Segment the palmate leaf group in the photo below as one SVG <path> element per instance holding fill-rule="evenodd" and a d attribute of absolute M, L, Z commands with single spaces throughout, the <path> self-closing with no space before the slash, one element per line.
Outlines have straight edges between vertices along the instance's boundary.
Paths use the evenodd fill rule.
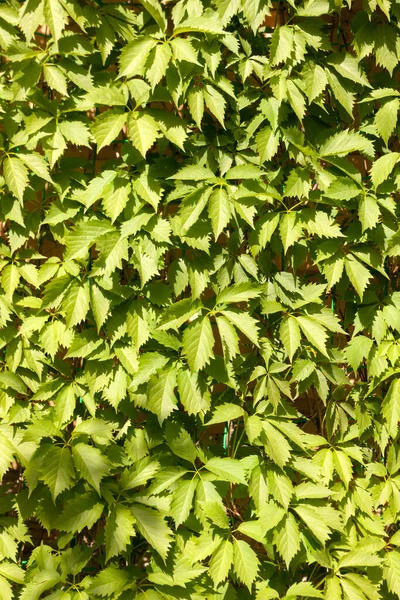
<path fill-rule="evenodd" d="M 399 452 L 400 382 L 399 201 L 398 86 L 400 4 L 390 0 L 200 0 L 117 2 L 90 0 L 6 0 L 0 4 L 1 73 L 0 78 L 0 353 L 0 599 L 113 600 L 258 600 L 312 598 L 331 600 L 390 600 L 400 597 L 400 457 Z"/>

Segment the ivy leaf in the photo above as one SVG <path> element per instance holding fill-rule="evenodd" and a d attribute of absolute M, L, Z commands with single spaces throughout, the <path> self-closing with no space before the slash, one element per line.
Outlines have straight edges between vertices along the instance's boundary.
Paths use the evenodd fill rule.
<path fill-rule="evenodd" d="M 230 310 L 221 310 L 220 313 L 224 316 L 248 338 L 251 342 L 257 346 L 259 346 L 258 337 L 258 325 L 256 320 L 252 317 L 246 313 L 241 313 Z"/>
<path fill-rule="evenodd" d="M 384 155 L 377 159 L 373 164 L 370 173 L 371 179 L 375 189 L 389 177 L 400 158 L 400 153 L 396 152 L 391 152 Z"/>
<path fill-rule="evenodd" d="M 300 345 L 301 340 L 301 336 L 299 326 L 295 318 L 291 316 L 281 321 L 280 328 L 280 337 L 287 353 L 289 357 L 290 361 L 292 361 L 294 355 Z"/>
<path fill-rule="evenodd" d="M 194 479 L 188 480 L 180 481 L 174 492 L 171 505 L 171 514 L 175 522 L 175 526 L 177 527 L 186 521 L 192 508 L 194 495 L 196 487 L 196 480 Z"/>
<path fill-rule="evenodd" d="M 13 446 L 6 436 L 0 431 L 0 439 L 2 450 L 0 457 L 0 474 L 1 480 L 7 471 L 13 458 L 14 450 Z"/>
<path fill-rule="evenodd" d="M 115 140 L 125 124 L 126 118 L 126 114 L 113 110 L 109 110 L 96 117 L 91 129 L 95 140 L 98 145 L 98 151 L 107 146 Z"/>
<path fill-rule="evenodd" d="M 395 129 L 397 123 L 398 113 L 400 106 L 400 101 L 397 97 L 385 103 L 375 114 L 374 122 L 377 128 L 379 134 L 382 138 L 387 146 L 390 137 Z"/>
<path fill-rule="evenodd" d="M 153 89 L 161 80 L 164 77 L 172 56 L 171 50 L 169 44 L 165 43 L 157 45 L 151 52 L 146 69 L 146 77 Z"/>
<path fill-rule="evenodd" d="M 73 460 L 77 470 L 86 481 L 95 488 L 100 495 L 100 483 L 102 478 L 109 473 L 110 467 L 109 462 L 99 449 L 84 443 L 77 443 L 72 449 Z"/>
<path fill-rule="evenodd" d="M 387 429 L 391 437 L 393 438 L 397 435 L 398 425 L 400 418 L 400 379 L 394 379 L 391 383 L 388 391 L 386 394 L 382 404 L 382 415 L 385 421 Z"/>
<path fill-rule="evenodd" d="M 259 565 L 259 561 L 256 554 L 246 541 L 234 539 L 233 546 L 233 564 L 235 572 L 239 580 L 243 582 L 251 593 L 252 586 L 257 576 Z"/>
<path fill-rule="evenodd" d="M 300 317 L 295 317 L 303 333 L 312 345 L 316 347 L 323 355 L 328 356 L 327 348 L 326 347 L 327 335 L 326 331 L 319 323 L 315 322 L 312 318 L 305 316 L 298 316 Z"/>
<path fill-rule="evenodd" d="M 216 117 L 220 124 L 224 127 L 224 117 L 226 105 L 226 102 L 222 94 L 213 87 L 207 84 L 203 90 L 203 95 L 205 104 L 212 114 Z"/>
<path fill-rule="evenodd" d="M 130 578 L 128 572 L 120 569 L 116 565 L 112 565 L 100 571 L 93 579 L 90 584 L 89 592 L 94 595 L 105 596 L 114 595 L 120 595 L 129 582 Z"/>
<path fill-rule="evenodd" d="M 213 355 L 214 338 L 210 321 L 208 317 L 206 317 L 197 319 L 186 328 L 183 335 L 183 347 L 185 355 L 188 361 L 189 366 L 192 371 L 196 372 L 204 368 L 205 365 L 208 364 Z"/>
<path fill-rule="evenodd" d="M 328 83 L 328 79 L 325 70 L 319 65 L 314 63 L 310 65 L 308 69 L 302 71 L 302 75 L 304 82 L 305 88 L 305 92 L 307 96 L 309 103 L 312 103 L 315 99 L 319 97 L 326 87 Z"/>
<path fill-rule="evenodd" d="M 55 41 L 58 41 L 61 36 L 63 30 L 66 25 L 68 20 L 68 16 L 61 3 L 56 0 L 44 0 L 43 11 L 46 23 L 49 27 L 52 35 Z"/>
<path fill-rule="evenodd" d="M 209 566 L 209 573 L 216 587 L 222 582 L 225 581 L 228 576 L 233 560 L 233 544 L 228 540 L 224 540 L 213 554 Z"/>
<path fill-rule="evenodd" d="M 172 540 L 172 532 L 163 518 L 157 511 L 142 505 L 134 503 L 129 507 L 135 518 L 135 525 L 141 534 L 148 542 L 159 554 L 165 560 L 167 554 Z"/>
<path fill-rule="evenodd" d="M 52 180 L 49 171 L 48 165 L 45 160 L 40 154 L 36 153 L 27 154 L 23 153 L 19 153 L 18 158 L 23 161 L 26 166 L 36 175 L 41 178 L 50 183 L 52 183 Z"/>
<path fill-rule="evenodd" d="M 360 298 L 362 299 L 365 290 L 371 277 L 371 274 L 365 266 L 355 259 L 353 255 L 348 254 L 345 259 L 345 267 L 346 273 Z"/>
<path fill-rule="evenodd" d="M 141 154 L 145 156 L 147 152 L 152 146 L 157 138 L 159 130 L 158 125 L 154 118 L 149 115 L 144 113 L 134 114 L 129 118 L 128 125 L 128 134 L 134 145 Z"/>
<path fill-rule="evenodd" d="M 207 426 L 214 424 L 226 422 L 232 420 L 239 418 L 245 414 L 243 408 L 238 405 L 230 403 L 224 403 L 216 408 L 213 414 L 211 419 L 207 422 Z"/>
<path fill-rule="evenodd" d="M 147 10 L 156 22 L 162 31 L 165 31 L 167 24 L 166 18 L 162 8 L 162 6 L 158 0 L 140 0 L 145 9 Z"/>
<path fill-rule="evenodd" d="M 208 211 L 211 221 L 215 240 L 217 240 L 222 232 L 229 223 L 231 216 L 230 205 L 228 195 L 224 188 L 220 187 L 215 190 L 211 195 L 208 202 Z"/>
<path fill-rule="evenodd" d="M 177 409 L 177 399 L 174 393 L 174 389 L 176 386 L 176 375 L 174 370 L 170 370 L 166 372 L 158 374 L 150 380 L 148 387 L 148 395 L 147 408 L 158 416 L 160 424 L 169 417 L 172 412 Z"/>
<path fill-rule="evenodd" d="M 257 150 L 260 156 L 260 164 L 261 164 L 272 159 L 278 151 L 279 143 L 279 139 L 276 133 L 272 131 L 271 127 L 266 127 L 259 131 L 256 137 Z"/>
<path fill-rule="evenodd" d="M 57 67 L 53 65 L 45 65 L 43 68 L 43 74 L 50 88 L 55 90 L 64 96 L 68 96 L 67 81 L 62 71 Z"/>
<path fill-rule="evenodd" d="M 242 483 L 246 486 L 246 480 L 243 469 L 239 461 L 231 458 L 219 458 L 215 457 L 210 459 L 206 464 L 206 468 L 224 481 L 228 481 L 232 483 Z"/>
<path fill-rule="evenodd" d="M 320 157 L 328 157 L 333 155 L 340 156 L 344 156 L 352 152 L 358 151 L 371 157 L 374 155 L 374 151 L 372 143 L 358 132 L 348 131 L 343 131 L 334 135 L 325 142 L 320 149 Z"/>
<path fill-rule="evenodd" d="M 188 104 L 191 115 L 197 126 L 201 130 L 202 119 L 204 112 L 204 96 L 203 91 L 199 88 L 194 88 L 188 96 Z"/>
<path fill-rule="evenodd" d="M 274 534 L 274 540 L 277 546 L 278 551 L 288 568 L 292 560 L 299 550 L 301 545 L 300 540 L 300 532 L 296 521 L 292 513 L 288 513 L 277 527 Z"/>
<path fill-rule="evenodd" d="M 59 494 L 63 491 L 72 487 L 74 480 L 75 472 L 73 460 L 69 448 L 61 448 L 57 446 L 54 446 L 49 448 L 45 455 L 44 469 L 41 475 L 44 481 L 49 488 L 53 498 L 54 502 Z"/>
<path fill-rule="evenodd" d="M 106 561 L 124 551 L 130 542 L 130 538 L 135 535 L 135 530 L 133 526 L 134 522 L 134 518 L 132 513 L 129 508 L 119 504 L 118 504 L 110 509 L 105 528 L 106 554 Z"/>
<path fill-rule="evenodd" d="M 69 292 L 62 304 L 63 309 L 66 314 L 66 324 L 69 329 L 84 320 L 89 309 L 90 300 L 89 283 L 87 282 L 80 286 L 77 282 L 73 282 L 69 289 Z"/>
<path fill-rule="evenodd" d="M 26 167 L 20 159 L 16 157 L 8 157 L 4 158 L 3 167 L 4 176 L 6 184 L 9 189 L 22 204 L 24 192 L 28 184 L 28 173 Z"/>
<path fill-rule="evenodd" d="M 363 234 L 365 230 L 376 227 L 379 223 L 380 214 L 380 210 L 376 199 L 371 196 L 367 195 L 360 201 L 359 206 L 359 216 L 362 227 Z"/>
<path fill-rule="evenodd" d="M 120 72 L 119 77 L 126 77 L 130 78 L 143 75 L 146 61 L 149 54 L 152 49 L 156 44 L 156 40 L 150 37 L 145 36 L 130 43 L 123 48 L 119 58 L 120 68 Z"/>

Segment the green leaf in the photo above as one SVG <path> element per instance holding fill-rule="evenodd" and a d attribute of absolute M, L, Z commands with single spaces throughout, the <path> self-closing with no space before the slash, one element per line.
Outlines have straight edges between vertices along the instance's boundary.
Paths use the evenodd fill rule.
<path fill-rule="evenodd" d="M 183 427 L 176 423 L 172 423 L 168 422 L 165 431 L 167 444 L 174 454 L 194 464 L 197 457 L 197 453 L 196 448 L 190 435 Z"/>
<path fill-rule="evenodd" d="M 45 160 L 41 155 L 37 153 L 33 153 L 29 154 L 19 153 L 18 157 L 34 174 L 48 182 L 52 184 L 52 180 L 49 171 L 48 165 Z"/>
<path fill-rule="evenodd" d="M 325 329 L 318 323 L 311 318 L 306 316 L 298 316 L 300 317 L 295 317 L 303 333 L 312 345 L 318 349 L 323 355 L 328 356 L 327 348 L 326 343 L 328 337 Z"/>
<path fill-rule="evenodd" d="M 198 318 L 186 328 L 183 334 L 183 348 L 185 356 L 192 371 L 196 372 L 204 368 L 205 365 L 208 364 L 213 355 L 214 338 L 210 321 L 208 317 Z"/>
<path fill-rule="evenodd" d="M 289 80 L 287 82 L 287 93 L 289 102 L 293 110 L 297 116 L 301 123 L 305 114 L 305 110 L 306 110 L 304 97 L 300 90 L 293 81 Z"/>
<path fill-rule="evenodd" d="M 280 220 L 279 226 L 280 236 L 286 253 L 289 248 L 298 240 L 301 234 L 301 227 L 299 223 L 295 212 L 289 212 L 284 214 Z"/>
<path fill-rule="evenodd" d="M 245 413 L 242 407 L 238 405 L 230 403 L 224 403 L 224 404 L 217 406 L 213 413 L 212 417 L 205 425 L 209 426 L 213 424 L 222 423 L 242 417 Z"/>
<path fill-rule="evenodd" d="M 163 518 L 157 511 L 139 504 L 133 504 L 129 506 L 135 518 L 135 525 L 141 534 L 147 541 L 159 554 L 165 560 L 167 554 L 172 540 L 172 532 Z"/>
<path fill-rule="evenodd" d="M 350 459 L 348 455 L 344 452 L 340 450 L 333 450 L 333 456 L 335 468 L 339 476 L 343 482 L 347 489 L 353 476 L 352 464 Z"/>
<path fill-rule="evenodd" d="M 198 300 L 192 300 L 191 298 L 187 298 L 173 304 L 164 311 L 163 317 L 158 329 L 162 331 L 178 327 L 188 320 L 201 310 L 202 306 L 201 302 Z"/>
<path fill-rule="evenodd" d="M 208 204 L 208 213 L 211 220 L 214 237 L 217 240 L 230 221 L 231 215 L 229 199 L 227 192 L 222 186 L 214 190 L 209 199 Z"/>
<path fill-rule="evenodd" d="M 133 113 L 128 120 L 128 134 L 135 148 L 145 157 L 147 151 L 151 148 L 158 136 L 159 128 L 157 123 L 154 118 L 147 114 L 143 113 Z"/>
<path fill-rule="evenodd" d="M 234 539 L 233 548 L 233 564 L 235 572 L 239 580 L 245 584 L 251 593 L 252 586 L 257 576 L 259 565 L 260 564 L 256 554 L 246 541 Z"/>
<path fill-rule="evenodd" d="M 194 479 L 188 480 L 180 481 L 173 494 L 171 506 L 171 513 L 173 520 L 174 518 L 176 528 L 188 519 L 193 503 L 194 494 L 196 487 L 196 480 Z"/>
<path fill-rule="evenodd" d="M 270 56 L 271 64 L 273 65 L 277 65 L 289 59 L 292 51 L 294 38 L 293 34 L 294 30 L 290 25 L 282 25 L 274 28 L 271 40 Z"/>
<path fill-rule="evenodd" d="M 261 164 L 272 159 L 278 151 L 279 143 L 279 138 L 276 133 L 272 131 L 271 127 L 265 127 L 257 133 L 256 139 L 257 149 L 260 156 L 260 164 Z"/>
<path fill-rule="evenodd" d="M 398 596 L 400 592 L 400 553 L 396 551 L 386 553 L 383 572 L 384 579 L 386 580 L 390 592 Z"/>
<path fill-rule="evenodd" d="M 247 485 L 246 479 L 244 473 L 243 467 L 239 461 L 231 458 L 219 458 L 215 457 L 210 459 L 206 464 L 206 468 L 213 473 L 218 476 L 221 480 L 233 483 L 240 483 Z"/>
<path fill-rule="evenodd" d="M 93 123 L 91 129 L 95 140 L 98 146 L 97 150 L 99 151 L 106 146 L 110 145 L 118 136 L 126 121 L 126 113 L 121 113 L 115 110 L 108 110 L 97 117 Z"/>
<path fill-rule="evenodd" d="M 1 284 L 7 296 L 11 299 L 15 291 L 18 286 L 20 279 L 20 273 L 18 267 L 13 263 L 6 266 L 3 270 L 1 274 Z"/>
<path fill-rule="evenodd" d="M 49 488 L 54 501 L 55 501 L 58 495 L 66 489 L 71 488 L 74 482 L 75 473 L 74 464 L 72 458 L 70 448 L 61 448 L 57 446 L 54 446 L 49 448 L 45 455 L 43 472 L 42 472 L 41 476 L 43 480 Z"/>
<path fill-rule="evenodd" d="M 393 379 L 388 390 L 383 400 L 381 412 L 386 424 L 387 429 L 391 437 L 396 437 L 398 430 L 398 424 L 400 420 L 400 379 Z"/>
<path fill-rule="evenodd" d="M 166 18 L 163 10 L 162 6 L 158 0 L 139 0 L 143 6 L 150 14 L 156 22 L 162 31 L 165 31 L 167 24 Z"/>
<path fill-rule="evenodd" d="M 265 435 L 261 437 L 261 441 L 265 441 L 265 449 L 268 455 L 278 466 L 283 467 L 289 460 L 291 453 L 291 449 L 288 442 L 281 432 L 271 425 L 268 421 L 264 421 L 262 425 Z"/>
<path fill-rule="evenodd" d="M 228 540 L 224 540 L 213 554 L 209 566 L 209 574 L 216 586 L 222 582 L 225 581 L 228 576 L 233 560 L 233 544 Z"/>
<path fill-rule="evenodd" d="M 389 177 L 400 158 L 400 153 L 396 152 L 391 152 L 384 155 L 379 158 L 374 162 L 370 171 L 371 179 L 375 189 Z"/>
<path fill-rule="evenodd" d="M 197 126 L 201 131 L 201 125 L 204 112 L 204 95 L 202 89 L 198 88 L 194 88 L 188 96 L 188 104 L 191 115 Z"/>
<path fill-rule="evenodd" d="M 357 336 L 352 338 L 345 348 L 345 353 L 347 362 L 349 363 L 355 373 L 362 362 L 363 358 L 367 358 L 371 349 L 373 345 L 373 340 L 365 336 Z"/>
<path fill-rule="evenodd" d="M 302 71 L 302 75 L 304 83 L 306 95 L 310 104 L 317 98 L 322 94 L 328 83 L 328 79 L 325 70 L 319 65 L 314 63 L 310 65 L 307 69 Z"/>
<path fill-rule="evenodd" d="M 304 582 L 295 583 L 288 588 L 285 598 L 290 599 L 288 598 L 295 597 L 299 597 L 297 596 L 308 598 L 324 598 L 323 594 L 313 586 L 312 582 L 308 582 L 304 581 Z"/>
<path fill-rule="evenodd" d="M 296 521 L 292 513 L 288 513 L 277 527 L 274 534 L 274 540 L 280 555 L 285 562 L 285 563 L 288 568 L 292 560 L 299 550 L 301 546 L 299 529 Z"/>
<path fill-rule="evenodd" d="M 379 223 L 380 214 L 380 210 L 376 199 L 371 196 L 367 195 L 359 202 L 359 216 L 362 227 L 363 234 L 365 230 L 376 227 Z"/>
<path fill-rule="evenodd" d="M 259 346 L 258 337 L 258 325 L 257 321 L 248 314 L 244 312 L 236 312 L 229 310 L 221 310 L 220 313 L 224 316 L 248 338 L 254 345 Z"/>
<path fill-rule="evenodd" d="M 364 86 L 371 87 L 367 78 L 363 73 L 360 68 L 356 57 L 349 53 L 345 53 L 343 54 L 337 54 L 332 58 L 328 62 L 340 75 L 354 82 Z"/>
<path fill-rule="evenodd" d="M 0 455 L 0 478 L 3 479 L 3 477 L 8 470 L 11 462 L 13 460 L 14 448 L 8 438 L 0 431 L 0 440 L 2 451 Z"/>
<path fill-rule="evenodd" d="M 56 427 L 60 428 L 63 424 L 70 420 L 74 413 L 75 408 L 76 404 L 76 396 L 75 389 L 73 385 L 66 385 L 58 392 L 55 403 L 55 423 Z"/>
<path fill-rule="evenodd" d="M 176 374 L 174 370 L 170 370 L 162 373 L 159 373 L 151 379 L 148 385 L 148 398 L 146 408 L 154 413 L 158 416 L 160 424 L 169 417 L 172 412 L 177 409 L 177 399 L 174 392 L 176 385 Z"/>
<path fill-rule="evenodd" d="M 196 51 L 189 39 L 181 38 L 177 37 L 171 40 L 171 47 L 173 54 L 175 60 L 180 61 L 185 61 L 192 64 L 198 64 L 198 56 Z M 195 97 L 197 92 L 201 92 L 201 88 L 195 88 L 191 94 L 189 94 L 188 99 L 189 108 L 194 119 L 197 123 L 201 122 L 201 116 L 198 122 L 197 118 L 194 115 L 192 109 L 190 105 L 191 101 L 190 97 L 194 94 Z M 203 99 L 202 94 L 200 94 L 202 103 L 204 102 Z M 194 101 L 198 102 L 200 99 Z M 196 114 L 196 108 L 195 111 Z"/>
<path fill-rule="evenodd" d="M 73 327 L 84 320 L 89 309 L 90 299 L 89 284 L 87 281 L 82 285 L 74 281 L 69 288 L 69 291 L 62 304 L 62 307 L 66 315 L 66 324 L 68 328 Z"/>
<path fill-rule="evenodd" d="M 84 443 L 79 443 L 72 447 L 72 453 L 75 466 L 80 475 L 91 485 L 95 488 L 100 495 L 100 483 L 102 478 L 109 473 L 110 467 L 109 462 L 99 449 Z"/>
<path fill-rule="evenodd" d="M 23 162 L 19 158 L 7 156 L 4 160 L 3 165 L 3 171 L 6 184 L 9 189 L 18 199 L 22 204 L 24 192 L 28 184 L 28 172 Z"/>
<path fill-rule="evenodd" d="M 289 357 L 290 361 L 292 361 L 294 355 L 300 345 L 301 340 L 301 336 L 300 329 L 298 323 L 294 317 L 291 316 L 281 321 L 280 328 L 280 337 L 287 353 Z"/>
<path fill-rule="evenodd" d="M 224 128 L 224 117 L 226 106 L 226 102 L 222 94 L 213 87 L 207 84 L 203 89 L 203 95 L 205 104 L 210 111 L 216 118 Z"/>
<path fill-rule="evenodd" d="M 135 530 L 133 526 L 134 522 L 134 518 L 131 511 L 126 507 L 121 504 L 117 504 L 113 507 L 111 507 L 110 512 L 107 518 L 105 529 L 106 557 L 106 561 L 124 551 L 130 542 L 131 537 L 135 535 Z"/>
<path fill-rule="evenodd" d="M 44 0 L 43 11 L 45 19 L 45 23 L 49 26 L 51 33 L 55 41 L 58 41 L 66 25 L 68 20 L 68 16 L 61 3 L 57 0 Z"/>
<path fill-rule="evenodd" d="M 68 96 L 67 81 L 63 73 L 57 66 L 53 65 L 45 65 L 43 68 L 43 74 L 50 88 L 55 90 L 64 96 Z"/>
<path fill-rule="evenodd" d="M 122 50 L 119 58 L 120 68 L 120 72 L 119 77 L 126 77 L 130 78 L 144 75 L 144 69 L 147 58 L 151 50 L 157 44 L 155 39 L 148 37 L 142 37 L 126 45 Z"/>
<path fill-rule="evenodd" d="M 374 155 L 374 148 L 372 143 L 368 139 L 358 132 L 346 130 L 344 130 L 335 134 L 326 141 L 321 147 L 319 152 L 320 157 L 339 156 L 345 156 L 350 153 L 356 152 L 360 152 L 372 158 Z"/>
<path fill-rule="evenodd" d="M 128 572 L 120 569 L 117 565 L 112 565 L 107 567 L 99 572 L 90 583 L 88 589 L 91 594 L 104 597 L 112 595 L 119 596 L 130 581 L 130 576 Z"/>
<path fill-rule="evenodd" d="M 164 76 L 172 57 L 171 49 L 168 43 L 158 44 L 152 51 L 147 62 L 145 75 L 152 87 L 154 89 Z"/>
<path fill-rule="evenodd" d="M 379 134 L 384 141 L 387 147 L 389 139 L 394 131 L 397 123 L 398 113 L 400 106 L 400 101 L 397 97 L 385 103 L 375 114 L 374 122 Z"/>
<path fill-rule="evenodd" d="M 348 254 L 345 259 L 345 267 L 346 273 L 351 283 L 354 287 L 361 300 L 369 281 L 372 277 L 371 273 L 365 266 L 355 259 L 353 255 Z"/>
<path fill-rule="evenodd" d="M 254 165 L 248 164 L 239 165 L 235 166 L 228 170 L 225 176 L 226 179 L 254 179 L 259 178 L 264 172 Z"/>

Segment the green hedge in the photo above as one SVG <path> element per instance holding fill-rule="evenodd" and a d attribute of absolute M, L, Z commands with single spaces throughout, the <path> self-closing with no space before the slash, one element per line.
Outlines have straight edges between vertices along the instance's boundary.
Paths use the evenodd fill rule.
<path fill-rule="evenodd" d="M 372 600 L 400 598 L 400 456 L 398 423 L 400 419 L 399 148 L 397 117 L 399 108 L 400 2 L 387 0 L 288 0 L 175 0 L 105 3 L 98 0 L 8 0 L 0 4 L 1 79 L 0 324 L 0 600 L 178 599 L 239 600 L 322 598 L 329 600 Z"/>

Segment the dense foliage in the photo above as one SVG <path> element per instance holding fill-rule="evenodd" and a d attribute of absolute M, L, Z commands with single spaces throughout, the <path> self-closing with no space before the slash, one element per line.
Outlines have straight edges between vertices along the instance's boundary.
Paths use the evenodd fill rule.
<path fill-rule="evenodd" d="M 399 109 L 400 7 L 398 0 L 289 0 L 178 0 L 105 3 L 99 0 L 5 0 L 0 5 L 1 202 L 0 317 L 0 599 L 5 600 L 173 599 L 212 600 L 324 598 L 328 600 L 400 599 L 400 456 L 398 423 L 400 419 L 399 158 L 397 114 Z"/>

